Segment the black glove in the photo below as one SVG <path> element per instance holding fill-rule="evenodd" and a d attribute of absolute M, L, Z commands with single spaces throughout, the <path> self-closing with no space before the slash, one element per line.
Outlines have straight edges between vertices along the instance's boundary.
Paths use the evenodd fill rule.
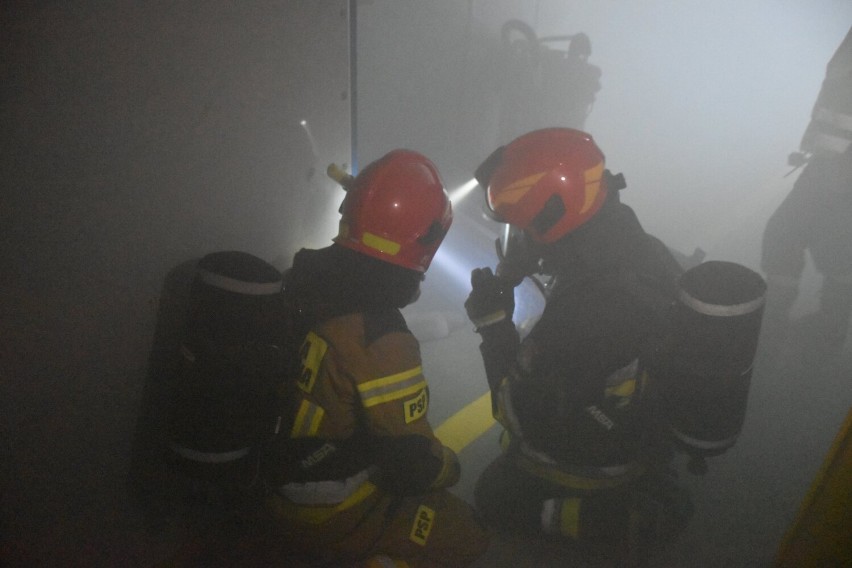
<path fill-rule="evenodd" d="M 495 243 L 499 262 L 496 268 L 496 273 L 498 277 L 511 286 L 516 287 L 521 284 L 524 278 L 539 272 L 539 259 L 531 250 L 524 232 L 513 230 L 503 239 L 498 238 Z"/>
<path fill-rule="evenodd" d="M 507 319 L 511 320 L 514 309 L 514 288 L 502 279 L 494 275 L 491 269 L 487 267 L 474 269 L 471 274 L 471 284 L 472 290 L 464 304 L 469 319 L 474 323 L 477 332 L 486 327 Z"/>

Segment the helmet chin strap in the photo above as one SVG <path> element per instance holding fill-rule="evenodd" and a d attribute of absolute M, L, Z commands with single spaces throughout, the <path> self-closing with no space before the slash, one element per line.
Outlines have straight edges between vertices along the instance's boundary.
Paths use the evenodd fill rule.
<path fill-rule="evenodd" d="M 410 305 L 414 303 L 420 298 L 421 294 L 421 287 L 418 283 L 418 285 L 414 291 L 410 300 L 407 305 Z"/>

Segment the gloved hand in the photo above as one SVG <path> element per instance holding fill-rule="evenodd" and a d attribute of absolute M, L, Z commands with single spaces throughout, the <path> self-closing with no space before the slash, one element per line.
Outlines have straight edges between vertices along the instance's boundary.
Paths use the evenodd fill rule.
<path fill-rule="evenodd" d="M 506 225 L 502 236 L 495 241 L 496 250 L 499 261 L 495 271 L 496 275 L 511 286 L 516 287 L 527 277 L 539 271 L 539 258 L 531 248 L 528 238 L 524 232 L 510 225 Z"/>
<path fill-rule="evenodd" d="M 440 473 L 431 486 L 432 489 L 436 489 L 450 487 L 458 483 L 461 473 L 461 467 L 457 456 L 453 450 L 446 446 L 442 446 L 442 468 Z"/>
<path fill-rule="evenodd" d="M 514 288 L 498 276 L 495 276 L 489 267 L 474 269 L 471 274 L 471 284 L 472 290 L 464 304 L 468 316 L 475 326 L 477 332 L 486 327 L 507 319 L 511 320 L 514 309 Z"/>

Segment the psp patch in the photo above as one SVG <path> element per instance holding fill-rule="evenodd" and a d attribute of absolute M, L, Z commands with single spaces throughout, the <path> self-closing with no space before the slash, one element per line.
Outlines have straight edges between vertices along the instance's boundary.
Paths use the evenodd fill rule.
<path fill-rule="evenodd" d="M 420 505 L 416 513 L 410 536 L 410 540 L 425 547 L 435 519 L 435 511 L 424 505 Z"/>
<path fill-rule="evenodd" d="M 427 389 L 422 389 L 415 398 L 410 399 L 403 402 L 406 423 L 410 423 L 425 415 L 428 409 L 428 393 Z"/>

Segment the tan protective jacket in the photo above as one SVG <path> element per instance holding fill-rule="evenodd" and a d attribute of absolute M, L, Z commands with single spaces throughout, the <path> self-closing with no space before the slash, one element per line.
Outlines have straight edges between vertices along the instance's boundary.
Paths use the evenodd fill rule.
<path fill-rule="evenodd" d="M 429 389 L 423 373 L 418 341 L 408 330 L 400 312 L 394 308 L 363 313 L 353 313 L 331 318 L 314 326 L 303 342 L 301 350 L 302 371 L 291 407 L 293 417 L 288 438 L 304 450 L 298 465 L 304 473 L 299 482 L 284 485 L 285 495 L 305 504 L 338 502 L 355 492 L 362 481 L 377 478 L 376 473 L 387 483 L 401 492 L 411 494 L 451 485 L 458 481 L 459 469 L 456 455 L 437 439 L 428 421 Z M 335 470 L 347 472 L 338 479 L 327 479 L 328 471 L 321 467 L 322 461 L 340 459 L 341 454 L 353 467 L 338 463 Z M 338 485 L 348 481 L 348 487 Z M 367 464 L 366 473 L 360 468 Z"/>

